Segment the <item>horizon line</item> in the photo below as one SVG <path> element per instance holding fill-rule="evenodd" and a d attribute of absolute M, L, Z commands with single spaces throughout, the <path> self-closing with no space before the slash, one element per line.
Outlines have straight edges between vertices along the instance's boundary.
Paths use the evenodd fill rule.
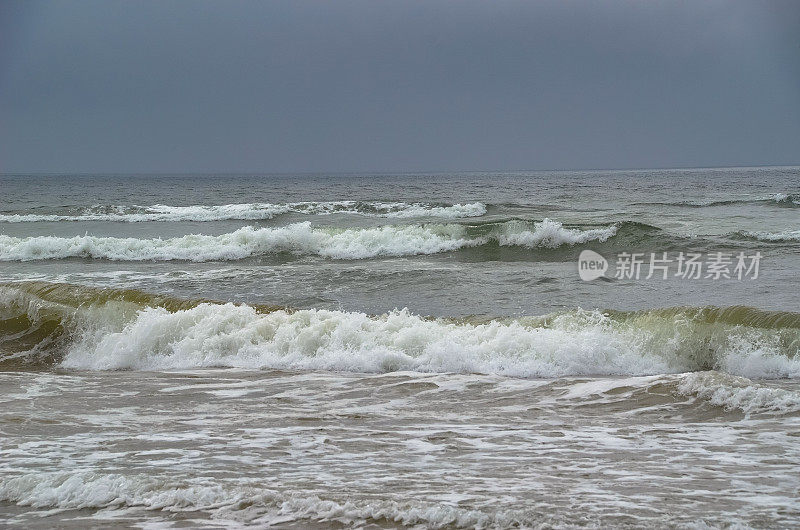
<path fill-rule="evenodd" d="M 57 176 L 167 176 L 200 175 L 207 176 L 216 175 L 220 176 L 293 175 L 351 175 L 355 176 L 408 175 L 437 175 L 457 173 L 527 173 L 584 172 L 632 171 L 649 171 L 731 169 L 800 168 L 800 164 L 764 164 L 766 165 L 694 166 L 635 167 L 601 168 L 512 169 L 471 169 L 449 170 L 362 170 L 352 171 L 344 170 L 328 171 L 324 170 L 314 171 L 246 171 L 225 170 L 221 171 L 190 171 L 182 172 L 160 171 L 127 172 L 107 171 L 94 171 L 90 172 L 70 171 L 59 172 L 51 171 L 24 171 L 0 172 L 0 176 Z"/>

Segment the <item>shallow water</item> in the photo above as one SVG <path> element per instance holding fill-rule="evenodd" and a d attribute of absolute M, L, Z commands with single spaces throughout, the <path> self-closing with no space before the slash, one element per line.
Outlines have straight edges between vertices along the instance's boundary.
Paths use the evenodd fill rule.
<path fill-rule="evenodd" d="M 345 524 L 491 526 L 579 525 L 598 526 L 705 523 L 715 525 L 736 521 L 756 526 L 791 526 L 800 516 L 798 467 L 800 463 L 800 400 L 796 391 L 776 383 L 748 383 L 777 397 L 789 392 L 792 402 L 775 408 L 765 399 L 764 410 L 747 414 L 735 407 L 727 411 L 701 392 L 739 384 L 719 372 L 631 378 L 565 378 L 554 380 L 524 380 L 472 375 L 397 373 L 370 375 L 320 373 L 210 371 L 171 373 L 121 372 L 20 373 L 3 375 L 3 432 L 15 444 L 4 444 L 1 493 L 8 501 L 32 505 L 29 511 L 12 515 L 11 522 L 35 522 L 55 506 L 63 511 L 44 517 L 47 522 L 63 524 L 156 522 L 267 524 L 326 520 Z"/>

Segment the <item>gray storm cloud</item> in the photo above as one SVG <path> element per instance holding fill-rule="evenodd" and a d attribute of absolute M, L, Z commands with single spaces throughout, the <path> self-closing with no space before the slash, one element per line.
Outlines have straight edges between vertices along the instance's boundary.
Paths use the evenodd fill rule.
<path fill-rule="evenodd" d="M 0 171 L 95 172 L 250 172 L 601 168 L 789 164 L 800 163 L 800 3 L 791 1 L 617 2 L 414 1 L 132 2 L 107 1 L 55 2 L 5 0 L 0 7 Z"/>

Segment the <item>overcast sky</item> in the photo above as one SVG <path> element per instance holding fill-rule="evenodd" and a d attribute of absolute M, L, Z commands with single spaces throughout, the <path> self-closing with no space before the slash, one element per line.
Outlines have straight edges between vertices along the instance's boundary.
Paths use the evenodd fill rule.
<path fill-rule="evenodd" d="M 616 168 L 800 164 L 800 1 L 704 1 L 381 1 L 70 1 L 2 0 L 0 7 L 0 172 L 302 172 Z"/>

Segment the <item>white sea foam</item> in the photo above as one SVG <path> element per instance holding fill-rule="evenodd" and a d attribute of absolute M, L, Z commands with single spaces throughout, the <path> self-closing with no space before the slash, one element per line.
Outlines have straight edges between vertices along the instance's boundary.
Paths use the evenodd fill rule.
<path fill-rule="evenodd" d="M 789 204 L 800 205 L 800 200 L 796 194 L 780 193 L 776 193 L 770 198 L 778 203 L 785 204 Z"/>
<path fill-rule="evenodd" d="M 421 203 L 387 202 L 324 201 L 320 202 L 302 202 L 275 204 L 269 203 L 245 203 L 237 204 L 174 206 L 158 204 L 149 206 L 97 206 L 86 209 L 80 213 L 68 215 L 50 214 L 0 214 L 0 222 L 18 223 L 25 222 L 96 221 L 127 222 L 156 222 L 246 220 L 268 220 L 280 215 L 290 213 L 314 215 L 353 214 L 378 217 L 399 218 L 428 217 L 451 219 L 483 216 L 486 212 L 486 206 L 479 202 L 446 206 Z"/>
<path fill-rule="evenodd" d="M 339 259 L 360 259 L 378 256 L 396 256 L 437 253 L 481 243 L 467 238 L 463 227 L 457 225 L 409 226 L 386 226 L 373 228 L 340 230 L 315 228 L 307 221 L 278 228 L 264 228 L 246 227 L 220 236 L 190 235 L 168 239 L 146 239 L 82 236 L 63 238 L 46 236 L 23 238 L 0 236 L 0 260 L 60 259 L 70 257 L 86 257 L 126 261 L 149 260 L 180 260 L 197 261 L 236 260 L 252 256 L 283 252 L 310 254 Z"/>
<path fill-rule="evenodd" d="M 776 387 L 764 381 L 758 382 L 746 377 L 731 374 L 723 371 L 712 370 L 685 373 L 621 378 L 602 378 L 576 382 L 567 387 L 565 392 L 556 399 L 562 402 L 568 401 L 595 402 L 625 401 L 634 403 L 645 394 L 663 392 L 663 388 L 668 388 L 677 396 L 692 396 L 703 402 L 729 410 L 739 410 L 747 414 L 761 413 L 790 414 L 800 411 L 800 391 Z M 761 371 L 755 366 L 755 370 L 748 375 L 753 378 L 763 378 Z M 650 406 L 645 398 L 642 405 Z"/>
<path fill-rule="evenodd" d="M 566 228 L 559 222 L 544 218 L 542 222 L 536 224 L 535 230 L 526 230 L 520 222 L 513 222 L 506 223 L 502 232 L 496 236 L 497 241 L 503 246 L 522 246 L 530 248 L 541 247 L 554 248 L 567 244 L 572 245 L 586 243 L 594 240 L 602 242 L 616 235 L 617 227 L 613 225 L 607 227 L 587 230 L 571 229 Z"/>
<path fill-rule="evenodd" d="M 22 261 L 78 257 L 128 261 L 157 260 L 217 261 L 242 259 L 253 256 L 287 252 L 339 259 L 362 259 L 380 256 L 406 256 L 444 252 L 482 245 L 495 239 L 500 245 L 553 248 L 562 245 L 572 245 L 593 240 L 604 241 L 616 233 L 615 225 L 600 229 L 582 230 L 565 228 L 558 222 L 546 219 L 529 230 L 524 223 L 510 222 L 486 236 L 470 237 L 465 226 L 459 224 L 393 225 L 369 228 L 342 229 L 314 227 L 308 221 L 275 228 L 244 227 L 233 232 L 215 236 L 196 234 L 167 239 L 146 239 L 86 236 L 66 237 L 42 236 L 22 238 L 0 235 L 0 261 Z"/>
<path fill-rule="evenodd" d="M 378 317 L 356 312 L 319 310 L 277 311 L 263 315 L 247 305 L 202 304 L 194 308 L 171 313 L 162 308 L 145 308 L 124 325 L 91 328 L 70 348 L 63 361 L 63 367 L 95 370 L 118 369 L 156 370 L 220 367 L 369 372 L 390 372 L 395 371 L 479 373 L 519 377 L 553 377 L 571 375 L 649 375 L 697 370 L 697 341 L 682 343 L 678 330 L 670 341 L 664 333 L 618 322 L 596 311 L 580 311 L 557 316 L 546 326 L 534 320 L 491 321 L 484 324 L 457 323 L 422 318 L 402 309 Z M 800 377 L 800 361 L 769 350 L 769 338 L 731 334 L 734 338 L 714 345 L 711 361 L 733 374 L 755 377 Z"/>
<path fill-rule="evenodd" d="M 571 318 L 558 320 L 552 328 L 528 328 L 518 322 L 504 324 L 497 321 L 482 325 L 457 324 L 423 319 L 404 310 L 378 317 L 340 311 L 308 310 L 262 314 L 247 306 L 204 304 L 192 309 L 170 313 L 161 308 L 146 308 L 120 332 L 92 334 L 72 348 L 63 361 L 65 367 L 91 369 L 174 369 L 217 366 L 247 368 L 299 369 L 368 372 L 399 371 L 488 373 L 524 377 L 590 374 L 660 373 L 671 370 L 668 362 L 655 356 L 644 356 L 634 337 L 611 328 L 600 314 L 576 323 Z"/>
<path fill-rule="evenodd" d="M 45 473 L 29 474 L 4 480 L 0 485 L 0 499 L 34 507 L 54 507 L 70 509 L 99 508 L 110 506 L 140 506 L 152 509 L 171 509 L 176 511 L 208 508 L 218 504 L 225 498 L 222 488 L 210 486 L 196 487 L 183 487 L 140 476 L 128 478 L 122 475 L 85 472 L 72 474 L 64 473 Z M 229 502 L 236 502 L 236 498 L 229 498 Z"/>
<path fill-rule="evenodd" d="M 400 207 L 391 207 L 380 215 L 387 217 L 400 218 L 425 217 L 426 216 L 453 219 L 457 218 L 478 217 L 486 214 L 486 207 L 483 203 L 475 202 L 476 203 L 459 204 L 455 204 L 451 206 L 429 206 L 421 204 L 413 204 L 407 205 L 403 203 Z"/>
<path fill-rule="evenodd" d="M 78 509 L 133 508 L 171 512 L 211 512 L 216 520 L 263 525 L 284 524 L 297 521 L 317 521 L 336 522 L 350 526 L 359 526 L 370 520 L 386 520 L 408 526 L 421 525 L 436 527 L 446 526 L 487 528 L 517 526 L 534 515 L 519 511 L 482 511 L 429 502 L 414 501 L 398 502 L 390 499 L 358 500 L 342 500 L 324 499 L 309 493 L 300 494 L 242 484 L 237 486 L 213 484 L 204 479 L 180 480 L 166 480 L 143 475 L 123 475 L 86 471 L 73 473 L 32 473 L 9 478 L 0 483 L 0 500 L 37 508 Z"/>
<path fill-rule="evenodd" d="M 167 221 L 208 221 L 231 220 L 260 220 L 271 219 L 277 215 L 288 213 L 291 209 L 290 205 L 284 205 L 264 203 L 253 203 L 251 204 L 233 204 L 210 206 L 199 205 L 183 206 L 154 205 L 145 207 L 127 207 L 121 206 L 88 208 L 79 214 L 71 215 L 43 214 L 6 214 L 0 215 L 0 222 L 20 223 L 25 222 L 97 221 L 126 222 Z"/>
<path fill-rule="evenodd" d="M 748 414 L 768 412 L 777 413 L 790 413 L 800 411 L 800 393 L 790 390 L 770 387 L 758 384 L 748 378 L 735 376 L 718 372 L 698 372 L 682 375 L 678 385 L 678 393 L 685 395 L 693 395 L 712 404 L 729 410 L 738 409 Z"/>

